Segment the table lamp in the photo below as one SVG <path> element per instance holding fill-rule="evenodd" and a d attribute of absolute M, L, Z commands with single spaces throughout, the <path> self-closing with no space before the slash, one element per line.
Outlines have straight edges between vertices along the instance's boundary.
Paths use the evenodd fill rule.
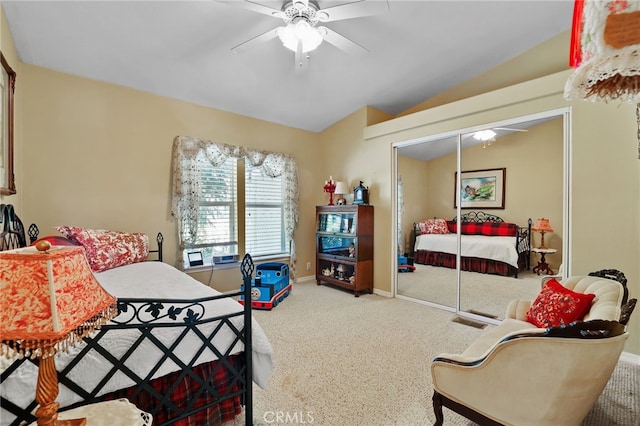
<path fill-rule="evenodd" d="M 545 245 L 544 238 L 545 233 L 549 233 L 554 231 L 549 222 L 549 219 L 545 218 L 537 218 L 535 225 L 530 229 L 541 233 L 541 244 L 539 249 L 548 249 Z"/>
<path fill-rule="evenodd" d="M 346 200 L 344 196 L 342 196 L 348 194 L 352 191 L 350 189 L 345 182 L 337 181 L 334 193 L 340 197 L 336 199 L 336 204 L 339 205 L 346 205 Z"/>
<path fill-rule="evenodd" d="M 39 405 L 35 413 L 38 426 L 48 425 L 86 425 L 86 419 L 58 420 L 58 380 L 54 357 L 59 351 L 63 352 L 112 318 L 117 315 L 116 298 L 107 293 L 95 279 L 86 258 L 83 246 L 53 247 L 46 241 L 35 247 L 0 252 L 0 354 L 9 359 L 26 356 L 39 360 L 38 376 L 36 388 L 36 400 Z"/>

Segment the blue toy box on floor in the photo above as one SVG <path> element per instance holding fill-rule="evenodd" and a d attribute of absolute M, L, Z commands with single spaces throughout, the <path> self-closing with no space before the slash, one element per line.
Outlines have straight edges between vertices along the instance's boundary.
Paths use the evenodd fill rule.
<path fill-rule="evenodd" d="M 256 277 L 252 279 L 251 287 L 251 304 L 252 308 L 270 310 L 278 305 L 283 299 L 289 295 L 292 287 L 290 283 L 289 268 L 288 264 L 274 262 L 260 264 L 256 266 Z M 242 294 L 240 298 L 240 303 L 244 304 L 244 297 Z M 242 292 L 244 289 L 244 283 L 241 287 Z"/>
<path fill-rule="evenodd" d="M 405 256 L 398 254 L 398 272 L 414 272 L 415 268 L 413 264 L 413 258 L 409 258 Z"/>

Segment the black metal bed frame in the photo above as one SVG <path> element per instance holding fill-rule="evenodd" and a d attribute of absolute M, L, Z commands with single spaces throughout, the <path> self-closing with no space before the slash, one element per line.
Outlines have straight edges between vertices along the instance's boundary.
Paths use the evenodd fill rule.
<path fill-rule="evenodd" d="M 8 250 L 23 247 L 26 245 L 24 227 L 21 220 L 15 213 L 13 205 L 9 204 L 0 204 L 0 251 Z"/>
<path fill-rule="evenodd" d="M 210 297 L 195 299 L 162 299 L 122 298 L 117 300 L 118 314 L 111 322 L 99 328 L 96 334 L 84 339 L 85 345 L 77 356 L 58 373 L 58 381 L 81 398 L 81 402 L 75 403 L 63 409 L 84 405 L 102 400 L 98 396 L 112 376 L 120 372 L 128 377 L 136 388 L 132 397 L 146 391 L 157 400 L 152 415 L 164 409 L 174 417 L 158 426 L 169 425 L 226 400 L 238 397 L 245 408 L 245 425 L 251 425 L 253 417 L 252 360 L 252 326 L 251 303 L 238 304 L 238 312 L 207 318 L 205 303 L 216 300 L 243 296 L 245 300 L 251 300 L 251 280 L 254 270 L 254 264 L 250 255 L 246 254 L 241 262 L 244 290 Z M 215 401 L 196 408 L 190 403 L 180 408 L 170 401 L 168 394 L 160 394 L 150 384 L 153 376 L 163 363 L 168 360 L 173 361 L 181 370 L 169 388 L 173 390 L 186 377 L 196 380 L 200 387 L 196 396 L 210 395 Z M 108 374 L 92 389 L 85 389 L 68 376 L 87 353 L 93 349 L 111 364 Z M 125 365 L 126 361 L 141 344 L 147 340 L 162 352 L 161 360 L 142 378 Z M 136 329 L 141 334 L 122 356 L 116 357 L 100 344 L 103 337 L 113 330 Z M 0 394 L 0 406 L 17 417 L 12 424 L 18 426 L 24 421 L 31 422 L 37 420 L 32 413 L 38 405 L 35 399 L 26 407 L 19 407 Z M 201 344 L 189 362 L 184 362 L 174 355 L 173 351 L 187 335 L 197 335 Z M 199 357 L 207 349 L 216 355 L 218 363 L 206 378 L 201 377 L 193 370 Z M 228 389 L 237 389 L 221 395 L 210 382 L 220 368 L 225 368 L 232 382 Z M 225 327 L 233 332 L 233 341 L 223 353 L 212 344 L 215 335 Z M 181 333 L 169 344 L 164 344 L 153 333 L 153 328 L 179 328 Z M 0 385 L 25 362 L 30 362 L 38 366 L 38 361 L 26 357 L 15 361 L 0 375 Z M 229 360 L 232 351 L 239 343 L 244 345 L 241 365 L 237 367 Z M 153 250 L 162 261 L 162 233 L 157 234 L 158 250 Z M 33 224 L 29 231 L 31 242 L 37 240 L 37 227 Z M 205 333 L 198 326 L 217 322 L 213 330 Z M 236 327 L 231 320 L 241 316 L 243 327 Z M 24 227 L 22 233 L 24 239 Z"/>

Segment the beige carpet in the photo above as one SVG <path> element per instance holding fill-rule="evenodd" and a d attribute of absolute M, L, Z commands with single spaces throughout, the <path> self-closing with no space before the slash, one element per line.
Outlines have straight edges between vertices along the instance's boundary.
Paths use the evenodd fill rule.
<path fill-rule="evenodd" d="M 355 299 L 352 294 L 326 286 L 318 286 L 313 282 L 296 283 L 289 297 L 271 311 L 255 311 L 255 316 L 270 339 L 276 355 L 276 369 L 266 389 L 254 388 L 254 424 L 375 425 L 424 425 L 433 423 L 431 396 L 430 360 L 440 353 L 461 351 L 484 331 L 453 322 L 454 314 L 407 301 L 368 294 Z M 623 373 L 629 380 L 617 382 L 605 404 L 598 405 L 598 418 L 586 425 L 636 425 L 630 419 L 638 419 L 638 367 L 633 365 L 633 375 L 627 371 Z M 470 425 L 469 421 L 445 410 L 445 425 Z M 241 415 L 237 423 L 241 424 L 244 420 Z"/>
<path fill-rule="evenodd" d="M 461 271 L 461 311 L 475 311 L 495 318 L 504 319 L 505 308 L 510 300 L 517 299 L 531 300 L 536 298 L 541 286 L 541 277 L 530 271 L 520 271 L 518 278 L 471 272 Z M 454 307 L 456 300 L 456 271 L 453 269 L 416 264 L 414 272 L 398 273 L 398 294 L 447 306 Z"/>

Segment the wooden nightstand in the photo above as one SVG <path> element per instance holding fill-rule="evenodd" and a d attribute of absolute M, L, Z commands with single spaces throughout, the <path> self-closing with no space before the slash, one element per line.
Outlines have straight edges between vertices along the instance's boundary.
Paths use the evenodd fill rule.
<path fill-rule="evenodd" d="M 133 404 L 126 399 L 117 399 L 119 400 L 106 401 L 87 405 L 75 408 L 70 410 L 58 412 L 58 420 L 65 420 L 81 418 L 86 418 L 86 426 L 151 426 L 153 420 L 152 415 L 140 410 Z M 32 422 L 32 426 L 36 424 Z"/>
<path fill-rule="evenodd" d="M 553 254 L 557 252 L 557 249 L 543 248 L 532 248 L 531 251 L 535 252 L 540 254 L 540 259 L 537 265 L 533 268 L 533 272 L 540 276 L 540 272 L 544 272 L 548 275 L 555 275 L 554 271 L 550 267 L 546 261 L 545 256 L 548 254 Z"/>

